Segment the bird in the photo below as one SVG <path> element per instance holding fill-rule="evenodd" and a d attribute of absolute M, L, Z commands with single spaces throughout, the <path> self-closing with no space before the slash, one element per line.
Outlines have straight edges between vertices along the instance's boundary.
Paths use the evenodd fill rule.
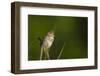
<path fill-rule="evenodd" d="M 41 45 L 40 56 L 40 60 L 42 60 L 43 54 L 44 52 L 45 56 L 45 59 L 50 59 L 49 52 L 49 50 L 52 45 L 53 44 L 55 35 L 54 36 L 54 31 L 51 31 L 47 32 L 47 33 L 43 40 L 42 41 L 39 37 L 39 39 L 41 42 L 40 41 Z"/>

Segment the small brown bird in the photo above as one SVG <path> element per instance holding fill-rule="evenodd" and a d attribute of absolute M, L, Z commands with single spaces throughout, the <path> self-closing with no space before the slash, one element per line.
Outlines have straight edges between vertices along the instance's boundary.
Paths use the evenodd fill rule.
<path fill-rule="evenodd" d="M 52 31 L 48 32 L 47 34 L 44 38 L 42 42 L 41 47 L 40 60 L 42 60 L 42 57 L 44 51 L 45 56 L 45 60 L 46 58 L 49 59 L 50 59 L 49 54 L 49 50 L 52 45 L 54 41 L 54 32 Z"/>

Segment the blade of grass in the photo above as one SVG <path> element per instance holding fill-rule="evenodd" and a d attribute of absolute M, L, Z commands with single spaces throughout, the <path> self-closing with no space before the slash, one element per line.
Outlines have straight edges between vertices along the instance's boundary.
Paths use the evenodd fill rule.
<path fill-rule="evenodd" d="M 64 49 L 66 43 L 64 41 L 64 43 L 60 52 L 57 58 L 57 59 L 61 59 L 60 58 Z"/>

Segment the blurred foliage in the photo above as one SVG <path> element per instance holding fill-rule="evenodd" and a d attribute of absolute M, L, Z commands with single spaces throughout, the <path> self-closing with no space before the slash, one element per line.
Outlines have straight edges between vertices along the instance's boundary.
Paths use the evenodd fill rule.
<path fill-rule="evenodd" d="M 87 36 L 88 38 L 87 33 L 88 29 L 87 24 L 88 18 L 86 17 L 79 17 L 63 16 L 51 16 L 35 15 L 28 15 L 28 60 L 39 60 L 40 52 L 40 44 L 38 40 L 38 37 L 41 37 L 43 39 L 47 32 L 52 31 L 50 30 L 54 30 L 55 34 L 55 39 L 53 44 L 51 48 L 50 49 L 49 54 L 50 52 L 50 58 L 52 59 L 56 59 L 59 54 L 62 47 L 65 41 L 66 44 L 63 51 L 61 56 L 60 59 L 71 59 L 82 58 L 86 58 L 88 57 L 87 40 Z"/>

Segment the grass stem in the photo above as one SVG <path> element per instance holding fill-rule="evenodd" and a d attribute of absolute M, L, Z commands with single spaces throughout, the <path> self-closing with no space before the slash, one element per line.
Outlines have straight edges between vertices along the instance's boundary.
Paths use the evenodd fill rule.
<path fill-rule="evenodd" d="M 57 58 L 57 59 L 61 59 L 60 58 L 64 49 L 66 43 L 64 41 L 64 43 L 60 52 Z"/>

